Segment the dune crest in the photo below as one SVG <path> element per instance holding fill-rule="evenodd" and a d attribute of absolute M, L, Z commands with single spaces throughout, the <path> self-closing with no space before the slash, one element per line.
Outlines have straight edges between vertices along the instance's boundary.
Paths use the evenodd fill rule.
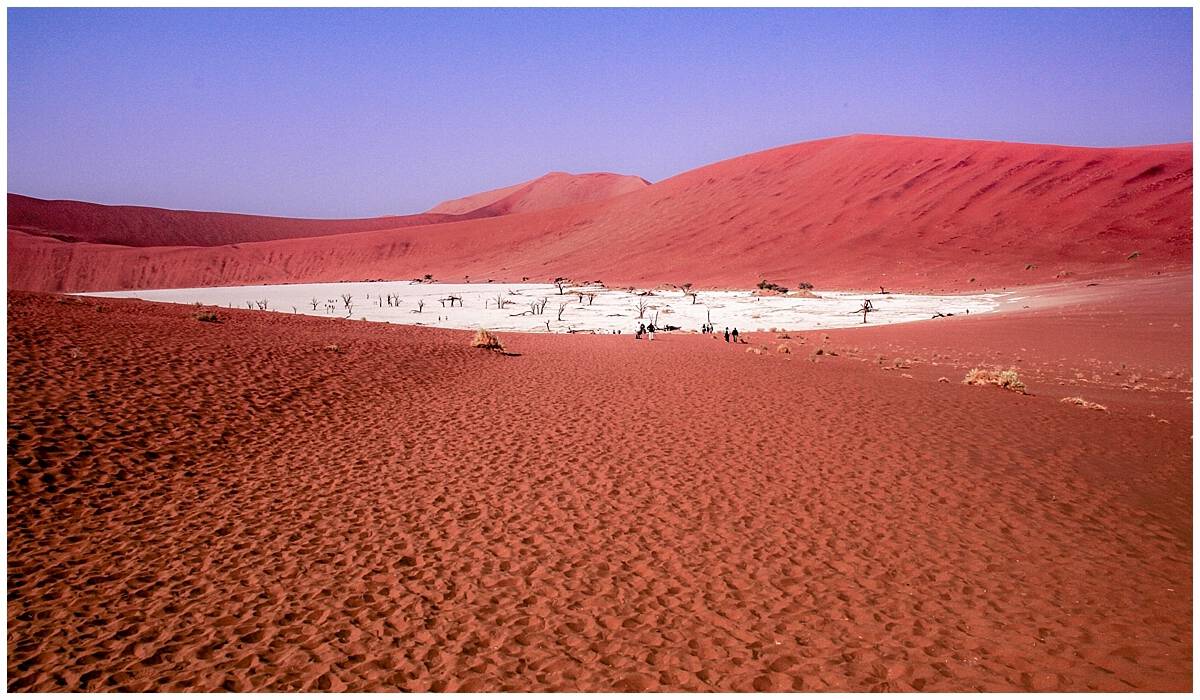
<path fill-rule="evenodd" d="M 60 240 L 9 226 L 9 287 L 45 291 L 76 291 L 405 278 L 428 274 L 444 280 L 545 280 L 563 276 L 627 285 L 691 282 L 698 286 L 748 287 L 765 278 L 790 286 L 805 281 L 831 288 L 886 286 L 913 291 L 963 291 L 1093 277 L 1140 276 L 1191 267 L 1192 149 L 1154 147 L 1105 149 L 924 138 L 857 135 L 780 147 L 704 166 L 618 197 L 529 211 L 523 209 L 555 198 L 517 190 L 457 221 L 229 246 L 132 248 Z"/>
<path fill-rule="evenodd" d="M 499 215 L 543 210 L 614 197 L 647 187 L 651 184 L 641 177 L 608 173 L 573 174 L 564 172 L 552 172 L 538 178 L 514 185 L 443 202 L 430 209 L 427 214 L 475 214 Z"/>

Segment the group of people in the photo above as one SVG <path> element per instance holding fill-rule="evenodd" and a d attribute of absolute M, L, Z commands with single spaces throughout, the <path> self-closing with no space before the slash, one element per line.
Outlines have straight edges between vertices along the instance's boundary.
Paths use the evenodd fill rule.
<path fill-rule="evenodd" d="M 638 328 L 635 333 L 635 340 L 639 340 L 645 337 L 649 340 L 653 341 L 656 328 L 652 321 L 650 324 L 640 323 Z M 724 330 L 724 336 L 725 342 L 739 343 L 739 331 L 735 328 L 731 329 L 727 327 Z M 704 323 L 701 329 L 701 333 L 714 333 L 715 329 L 712 324 Z"/>

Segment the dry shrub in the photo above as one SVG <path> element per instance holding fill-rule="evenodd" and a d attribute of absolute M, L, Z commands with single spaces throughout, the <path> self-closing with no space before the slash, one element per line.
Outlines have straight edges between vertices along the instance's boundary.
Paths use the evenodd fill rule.
<path fill-rule="evenodd" d="M 199 321 L 203 322 L 218 323 L 220 320 L 216 312 L 212 311 L 200 312 L 194 314 L 194 318 Z"/>
<path fill-rule="evenodd" d="M 1026 386 L 1021 382 L 1015 369 L 1000 370 L 983 368 L 973 368 L 967 374 L 963 381 L 964 384 L 973 385 L 995 385 L 1007 390 L 1022 394 L 1026 394 Z"/>
<path fill-rule="evenodd" d="M 1084 408 L 1092 410 L 1107 411 L 1107 407 L 1094 402 L 1090 402 L 1080 397 L 1067 397 L 1060 400 L 1063 403 L 1067 403 L 1080 406 Z"/>
<path fill-rule="evenodd" d="M 791 349 L 788 344 L 784 343 L 779 345 L 776 349 L 777 352 L 783 354 L 791 354 Z"/>
<path fill-rule="evenodd" d="M 487 330 L 481 329 L 476 332 L 471 342 L 471 347 L 500 351 L 504 350 L 502 343 L 496 335 Z"/>

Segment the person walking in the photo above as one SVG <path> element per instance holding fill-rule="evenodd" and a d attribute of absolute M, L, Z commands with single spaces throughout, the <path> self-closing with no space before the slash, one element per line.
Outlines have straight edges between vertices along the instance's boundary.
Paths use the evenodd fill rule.
<path fill-rule="evenodd" d="M 726 327 L 724 333 L 724 339 L 727 344 L 730 340 L 730 334 L 729 329 L 730 328 Z"/>
<path fill-rule="evenodd" d="M 732 338 L 734 343 L 740 342 L 739 341 L 739 333 L 738 331 L 735 327 L 732 332 Z"/>
<path fill-rule="evenodd" d="M 655 328 L 653 322 L 651 322 L 646 328 L 648 335 L 648 340 L 652 342 L 654 338 Z"/>

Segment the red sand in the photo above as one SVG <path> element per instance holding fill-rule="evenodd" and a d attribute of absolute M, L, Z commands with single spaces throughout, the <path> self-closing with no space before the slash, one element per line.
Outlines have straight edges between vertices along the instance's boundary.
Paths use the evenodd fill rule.
<path fill-rule="evenodd" d="M 10 193 L 8 197 L 9 229 L 39 237 L 44 237 L 67 243 L 84 242 L 136 247 L 167 246 L 212 246 L 251 242 L 332 235 L 342 233 L 407 227 L 467 219 L 472 217 L 432 214 L 337 220 L 303 219 L 173 210 L 134 206 L 110 206 L 67 200 L 43 200 Z"/>
<path fill-rule="evenodd" d="M 1192 177 L 1190 146 L 1101 149 L 883 136 L 853 136 L 788 146 L 717 163 L 614 197 L 544 210 L 389 230 L 220 246 L 136 248 L 69 242 L 9 229 L 9 287 L 61 291 L 407 278 L 429 274 L 446 281 L 568 277 L 621 284 L 693 283 L 698 286 L 749 287 L 764 277 L 788 286 L 804 280 L 823 288 L 884 286 L 909 290 L 962 290 L 1190 270 Z M 497 211 L 486 214 L 522 209 L 511 202 Z"/>
<path fill-rule="evenodd" d="M 221 324 L 196 321 L 191 307 L 10 293 L 9 316 L 8 690 L 975 690 L 1191 690 L 1192 630 L 1190 275 L 1059 289 L 1058 304 L 1006 314 L 781 339 L 759 333 L 741 348 L 705 336 L 661 334 L 652 344 L 623 336 L 505 335 L 512 357 L 468 348 L 469 333 L 221 309 Z M 1020 367 L 1032 396 L 959 383 L 967 368 L 987 363 Z M 1106 403 L 1103 413 L 1060 403 L 1063 394 Z M 879 355 L 906 359 L 898 369 L 880 370 Z M 1076 369 L 1098 375 L 1073 386 Z M 1120 389 L 1136 373 L 1142 388 Z"/>
<path fill-rule="evenodd" d="M 639 177 L 606 173 L 589 173 L 576 175 L 563 172 L 551 172 L 539 178 L 515 185 L 444 202 L 430 209 L 428 213 L 459 214 L 485 214 L 491 216 L 551 209 L 586 202 L 605 199 L 645 188 L 651 184 Z"/>

